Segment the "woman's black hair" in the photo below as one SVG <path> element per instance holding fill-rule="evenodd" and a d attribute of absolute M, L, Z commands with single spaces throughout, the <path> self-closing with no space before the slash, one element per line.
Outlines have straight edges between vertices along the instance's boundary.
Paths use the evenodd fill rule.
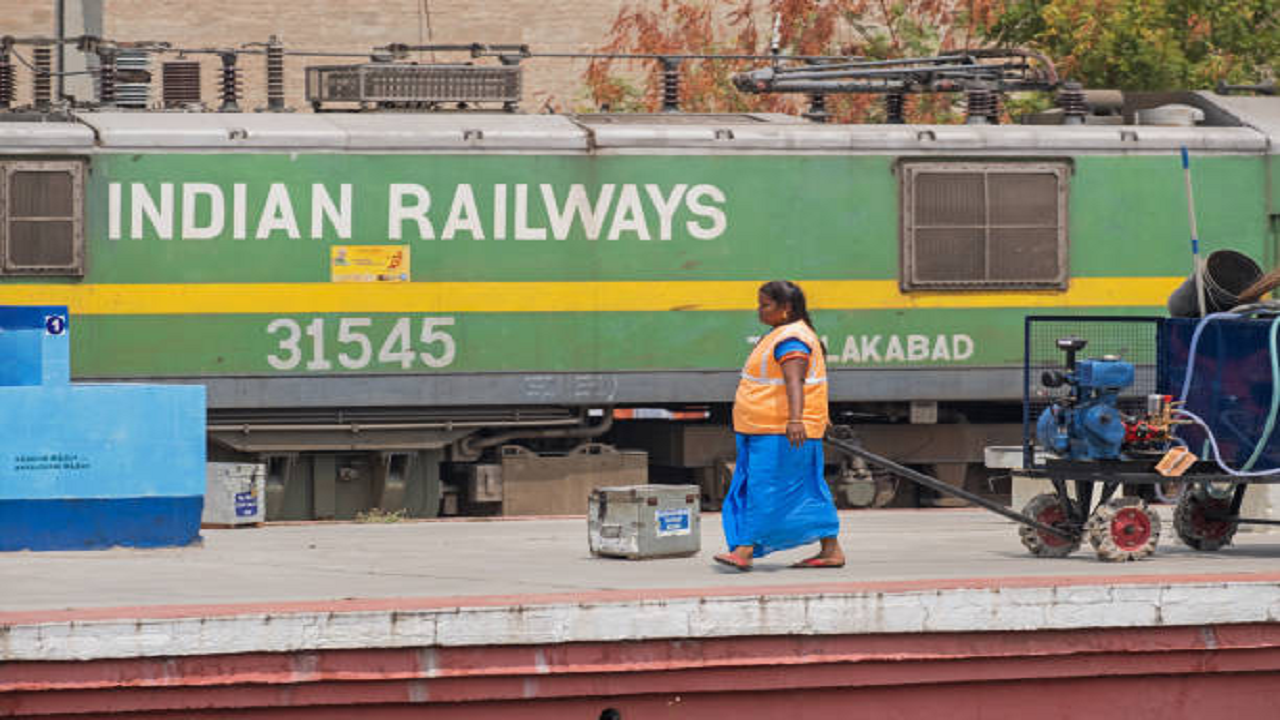
<path fill-rule="evenodd" d="M 814 325 L 807 311 L 806 297 L 800 287 L 790 281 L 776 280 L 765 283 L 758 290 L 779 305 L 789 305 L 793 316 L 788 318 L 790 321 L 803 320 L 810 328 L 816 332 Z"/>

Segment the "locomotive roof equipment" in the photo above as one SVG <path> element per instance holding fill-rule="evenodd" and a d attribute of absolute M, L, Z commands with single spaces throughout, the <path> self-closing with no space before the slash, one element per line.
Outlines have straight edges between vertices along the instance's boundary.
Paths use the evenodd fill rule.
<path fill-rule="evenodd" d="M 784 92 L 819 93 L 897 93 L 952 92 L 983 84 L 991 91 L 1006 92 L 1056 89 L 1060 83 L 1052 61 L 1037 52 L 1015 49 L 972 49 L 931 57 L 878 60 L 856 59 L 773 66 L 738 74 L 733 79 L 739 90 L 753 93 Z"/>
<path fill-rule="evenodd" d="M 307 67 L 306 100 L 319 112 L 336 103 L 354 103 L 361 109 L 440 109 L 446 104 L 470 110 L 482 103 L 497 103 L 504 111 L 514 111 L 521 97 L 521 61 L 530 58 L 652 60 L 663 75 L 663 112 L 679 111 L 679 68 L 684 61 L 763 61 L 770 66 L 736 75 L 733 83 L 745 92 L 802 92 L 812 94 L 818 107 L 826 93 L 869 92 L 889 94 L 897 107 L 904 93 L 966 91 L 974 117 L 990 118 L 1001 93 L 1029 90 L 1056 90 L 1060 85 L 1052 62 L 1038 53 L 1015 49 L 973 49 L 933 57 L 879 60 L 845 56 L 757 54 L 536 53 L 526 45 L 477 43 L 412 45 L 396 43 L 374 48 L 367 54 L 286 49 L 277 37 L 236 47 L 180 47 L 157 41 L 118 41 L 87 35 L 72 38 L 6 37 L 0 43 L 0 109 L 14 100 L 12 57 L 32 68 L 35 107 L 46 110 L 62 102 L 61 80 L 70 73 L 53 69 L 51 48 L 71 46 L 96 57 L 97 103 L 105 107 L 139 107 L 152 76 L 147 66 L 149 56 L 175 55 L 178 63 L 197 55 L 216 55 L 220 60 L 220 112 L 239 111 L 240 82 L 239 57 L 247 55 L 266 56 L 267 111 L 284 111 L 284 57 L 365 57 L 370 63 Z M 192 82 L 190 65 L 166 69 L 166 107 L 197 105 L 198 81 Z M 405 61 L 412 53 L 466 53 L 472 60 L 497 59 L 497 66 L 466 62 L 421 63 Z M 17 45 L 33 46 L 34 62 L 29 62 L 15 50 Z M 1063 107 L 1077 107 L 1081 101 L 1070 93 Z M 58 98 L 53 97 L 49 80 L 59 78 Z M 826 118 L 820 109 L 809 114 L 813 120 Z"/>

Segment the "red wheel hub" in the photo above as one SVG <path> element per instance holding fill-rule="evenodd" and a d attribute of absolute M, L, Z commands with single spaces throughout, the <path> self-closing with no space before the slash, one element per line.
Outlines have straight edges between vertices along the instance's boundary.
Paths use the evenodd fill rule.
<path fill-rule="evenodd" d="M 1054 504 L 1053 506 L 1046 508 L 1036 515 L 1035 519 L 1041 523 L 1053 527 L 1060 527 L 1065 524 L 1066 516 L 1060 505 Z M 1041 531 L 1036 532 L 1045 546 L 1058 547 L 1069 545 L 1070 541 L 1063 537 Z"/>
<path fill-rule="evenodd" d="M 1126 551 L 1131 551 L 1139 549 L 1151 538 L 1151 523 L 1146 513 L 1140 509 L 1132 507 L 1122 508 L 1117 512 L 1111 523 L 1111 537 L 1119 548 Z"/>

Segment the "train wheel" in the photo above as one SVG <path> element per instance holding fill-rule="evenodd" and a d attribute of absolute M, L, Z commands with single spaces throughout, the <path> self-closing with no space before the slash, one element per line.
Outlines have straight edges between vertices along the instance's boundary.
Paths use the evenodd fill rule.
<path fill-rule="evenodd" d="M 1019 527 L 1019 535 L 1022 543 L 1034 556 L 1055 558 L 1064 557 L 1070 554 L 1080 546 L 1081 538 L 1077 534 L 1070 540 L 1024 525 Z M 1032 498 L 1024 508 L 1023 513 L 1046 525 L 1068 529 L 1067 516 L 1056 495 L 1050 494 L 1041 494 Z"/>
<path fill-rule="evenodd" d="M 897 496 L 899 489 L 899 477 L 886 473 L 875 473 L 875 495 L 871 506 L 875 508 L 880 508 L 888 506 Z"/>
<path fill-rule="evenodd" d="M 890 476 L 881 476 L 877 473 L 872 479 L 860 479 L 846 482 L 842 481 L 834 485 L 836 489 L 833 494 L 840 508 L 881 508 L 886 506 L 895 499 L 898 489 L 897 480 Z"/>
<path fill-rule="evenodd" d="M 896 497 L 898 490 L 898 479 L 891 474 L 875 470 L 862 469 L 842 465 L 833 471 L 829 468 L 825 477 L 839 508 L 880 508 L 889 505 Z"/>
<path fill-rule="evenodd" d="M 1097 508 L 1086 523 L 1085 531 L 1099 558 L 1104 561 L 1121 562 L 1141 559 L 1154 553 L 1161 530 L 1161 520 L 1155 511 L 1151 510 L 1142 499 L 1134 497 L 1123 497 L 1111 500 Z"/>
<path fill-rule="evenodd" d="M 1197 489 L 1188 489 L 1180 498 L 1174 513 L 1174 530 L 1183 543 L 1196 550 L 1210 551 L 1217 550 L 1231 543 L 1239 525 L 1238 522 L 1216 519 L 1230 515 L 1231 498 L 1218 498 L 1209 496 Z"/>

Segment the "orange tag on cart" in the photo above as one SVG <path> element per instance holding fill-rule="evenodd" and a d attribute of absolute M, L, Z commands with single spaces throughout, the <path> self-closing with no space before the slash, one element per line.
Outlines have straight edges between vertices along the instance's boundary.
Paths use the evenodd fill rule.
<path fill-rule="evenodd" d="M 1184 474 L 1198 459 L 1196 455 L 1182 446 L 1175 446 L 1168 451 L 1155 466 L 1156 471 L 1164 477 L 1178 477 Z"/>

